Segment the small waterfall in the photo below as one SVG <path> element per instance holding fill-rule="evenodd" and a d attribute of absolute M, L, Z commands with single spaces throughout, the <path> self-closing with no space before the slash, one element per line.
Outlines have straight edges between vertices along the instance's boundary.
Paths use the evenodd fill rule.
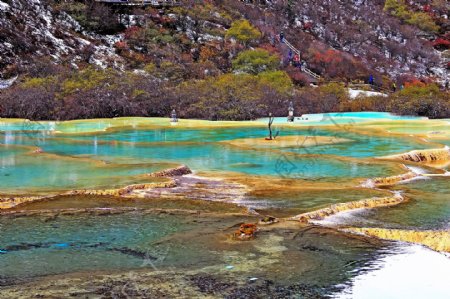
<path fill-rule="evenodd" d="M 360 187 L 367 188 L 371 188 L 371 189 L 376 187 L 375 183 L 372 179 L 368 179 L 360 185 L 362 186 Z"/>

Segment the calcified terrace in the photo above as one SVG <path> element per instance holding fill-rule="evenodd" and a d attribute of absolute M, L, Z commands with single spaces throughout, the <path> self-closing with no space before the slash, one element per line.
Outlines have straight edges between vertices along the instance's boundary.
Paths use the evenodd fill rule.
<path fill-rule="evenodd" d="M 310 116 L 308 121 L 287 122 L 278 118 L 273 126 L 279 137 L 271 141 L 267 140 L 266 120 L 243 122 L 214 122 L 195 120 L 181 120 L 175 125 L 162 118 L 127 118 L 56 122 L 39 122 L 0 119 L 0 218 L 6 230 L 0 244 L 6 263 L 2 275 L 14 281 L 25 277 L 19 268 L 9 268 L 8 259 L 29 251 L 32 259 L 39 260 L 38 251 L 52 259 L 54 248 L 67 248 L 55 256 L 78 259 L 77 263 L 51 266 L 48 273 L 37 267 L 26 271 L 36 276 L 99 271 L 107 277 L 114 277 L 117 270 L 139 269 L 139 260 L 152 248 L 167 244 L 174 248 L 187 248 L 180 253 L 171 253 L 168 258 L 172 264 L 176 279 L 181 279 L 178 272 L 189 259 L 198 261 L 198 267 L 190 268 L 190 281 L 186 287 L 193 294 L 200 295 L 192 285 L 199 272 L 215 273 L 227 281 L 237 279 L 220 270 L 228 259 L 239 259 L 240 267 L 233 268 L 240 273 L 258 273 L 260 265 L 268 265 L 259 275 L 284 285 L 288 284 L 288 278 L 282 282 L 271 275 L 280 261 L 308 261 L 305 269 L 297 268 L 291 272 L 300 275 L 309 267 L 318 273 L 326 273 L 316 261 L 327 258 L 318 248 L 311 256 L 308 250 L 323 243 L 317 236 L 327 236 L 333 247 L 349 243 L 367 242 L 377 248 L 387 239 L 422 244 L 434 250 L 448 252 L 448 210 L 449 121 L 379 116 L 361 117 L 350 114 L 330 117 Z M 237 229 L 244 222 L 257 224 L 256 236 L 247 242 L 232 239 Z M 40 235 L 40 240 L 16 243 L 9 236 L 13 231 L 8 219 L 13 219 L 26 236 Z M 114 227 L 120 223 L 127 223 L 121 238 L 109 237 L 103 227 Z M 60 233 L 33 224 L 38 218 L 62 228 Z M 342 222 L 339 214 L 366 213 L 362 221 L 351 217 Z M 72 223 L 93 223 L 84 229 L 89 237 L 81 231 L 73 231 Z M 306 240 L 298 257 L 292 246 Z M 329 286 L 344 282 L 329 275 Z M 45 296 L 58 294 L 49 284 Z M 160 279 L 169 279 L 172 274 L 161 271 Z M 123 239 L 141 230 L 140 238 Z M 83 260 L 85 258 L 99 260 L 98 266 Z M 107 235 L 104 240 L 90 239 L 98 234 Z M 68 241 L 51 241 L 67 238 L 66 231 L 72 231 Z M 19 294 L 13 286 L 8 294 Z M 78 250 L 85 251 L 85 256 L 78 256 Z M 103 285 L 103 279 L 98 278 L 97 284 Z M 255 253 L 261 259 L 251 260 Z"/>

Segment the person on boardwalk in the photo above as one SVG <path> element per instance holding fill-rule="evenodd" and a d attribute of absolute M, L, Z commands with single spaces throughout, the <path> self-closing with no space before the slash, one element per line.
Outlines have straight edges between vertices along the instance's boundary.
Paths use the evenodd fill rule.
<path fill-rule="evenodd" d="M 393 92 L 396 92 L 397 88 L 397 86 L 395 82 L 392 84 L 392 88 Z"/>
<path fill-rule="evenodd" d="M 373 75 L 370 75 L 369 78 L 369 83 L 368 81 L 369 85 L 374 85 L 374 79 Z"/>
<path fill-rule="evenodd" d="M 282 31 L 279 36 L 281 44 L 282 43 L 284 43 L 284 32 Z"/>

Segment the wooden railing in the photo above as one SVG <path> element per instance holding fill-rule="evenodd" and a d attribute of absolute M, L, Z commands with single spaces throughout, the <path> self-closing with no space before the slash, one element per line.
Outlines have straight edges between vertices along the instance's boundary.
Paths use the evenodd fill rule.
<path fill-rule="evenodd" d="M 301 69 L 303 72 L 314 78 L 318 80 L 322 77 L 309 69 L 303 66 Z M 285 44 L 295 53 L 300 56 L 301 54 L 301 52 L 296 48 L 285 38 L 283 38 L 282 42 L 281 40 L 279 41 Z"/>

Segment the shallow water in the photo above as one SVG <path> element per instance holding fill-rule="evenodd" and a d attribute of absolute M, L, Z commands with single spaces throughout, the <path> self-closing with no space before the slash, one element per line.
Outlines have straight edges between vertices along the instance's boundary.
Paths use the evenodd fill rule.
<path fill-rule="evenodd" d="M 59 193 L 76 189 L 109 189 L 137 183 L 159 181 L 147 174 L 185 164 L 201 177 L 176 188 L 168 188 L 142 195 L 147 198 L 122 198 L 90 196 L 61 196 L 15 207 L 12 211 L 0 213 L 0 285 L 13 285 L 48 275 L 96 271 L 108 273 L 136 269 L 181 271 L 179 269 L 197 270 L 226 284 L 253 277 L 298 290 L 305 287 L 316 295 L 330 294 L 340 288 L 359 285 L 354 278 L 375 270 L 377 262 L 398 254 L 398 243 L 380 241 L 347 234 L 323 227 L 307 227 L 297 223 L 262 230 L 255 241 L 238 243 L 228 240 L 231 233 L 243 222 L 256 222 L 260 216 L 245 214 L 247 208 L 264 215 L 288 217 L 326 207 L 333 204 L 370 198 L 392 196 L 392 191 L 400 191 L 409 201 L 398 206 L 345 213 L 326 219 L 328 223 L 355 226 L 425 230 L 450 228 L 449 176 L 415 180 L 381 190 L 360 187 L 367 179 L 401 174 L 408 170 L 401 163 L 382 161 L 373 158 L 418 149 L 435 148 L 449 143 L 448 130 L 442 122 L 377 113 L 358 113 L 308 116 L 308 121 L 285 125 L 285 118 L 276 119 L 275 130 L 282 136 L 327 136 L 349 139 L 350 142 L 305 147 L 300 141 L 296 146 L 283 148 L 248 148 L 231 145 L 225 141 L 246 138 L 263 138 L 268 134 L 263 120 L 239 123 L 199 122 L 181 120 L 178 126 L 170 126 L 166 119 L 133 118 L 63 122 L 0 121 L 0 195 Z M 427 141 L 422 135 L 436 130 L 443 131 Z"/>
<path fill-rule="evenodd" d="M 352 132 L 336 132 L 318 127 L 312 131 L 308 128 L 280 128 L 281 136 L 298 135 L 316 135 L 351 139 L 351 143 L 339 143 L 310 147 L 298 146 L 277 151 L 264 149 L 254 150 L 246 150 L 217 142 L 234 139 L 262 137 L 267 133 L 264 127 L 248 128 L 236 128 L 184 129 L 180 128 L 131 130 L 127 129 L 111 132 L 82 135 L 71 135 L 61 136 L 52 134 L 46 131 L 28 133 L 8 131 L 4 133 L 3 142 L 10 150 L 0 149 L 2 156 L 2 174 L 9 176 L 0 182 L 0 188 L 13 187 L 36 187 L 44 185 L 62 188 L 84 187 L 82 181 L 85 177 L 89 183 L 86 187 L 92 188 L 98 176 L 98 186 L 104 186 L 104 179 L 90 167 L 83 167 L 82 164 L 93 164 L 96 160 L 116 162 L 117 158 L 132 159 L 138 163 L 147 162 L 144 167 L 134 166 L 127 171 L 110 166 L 107 170 L 110 177 L 127 176 L 153 172 L 159 168 L 157 164 L 172 163 L 186 164 L 195 171 L 229 171 L 255 175 L 266 175 L 302 178 L 360 178 L 398 174 L 398 170 L 389 165 L 375 164 L 357 160 L 348 161 L 324 157 L 324 155 L 359 158 L 372 157 L 430 147 L 430 145 L 407 138 L 360 135 Z M 21 156 L 19 164 L 13 145 L 29 146 L 34 148 L 39 147 L 46 153 L 71 158 L 87 157 L 95 160 L 88 162 L 76 162 L 70 161 L 58 162 L 55 156 L 45 161 L 37 155 Z M 24 172 L 23 167 L 34 170 L 27 172 L 27 179 L 25 185 L 21 177 Z M 44 180 L 45 174 L 58 177 L 60 181 L 52 179 Z M 42 182 L 33 182 L 32 177 L 40 178 Z M 68 174 L 59 175 L 59 169 Z"/>

